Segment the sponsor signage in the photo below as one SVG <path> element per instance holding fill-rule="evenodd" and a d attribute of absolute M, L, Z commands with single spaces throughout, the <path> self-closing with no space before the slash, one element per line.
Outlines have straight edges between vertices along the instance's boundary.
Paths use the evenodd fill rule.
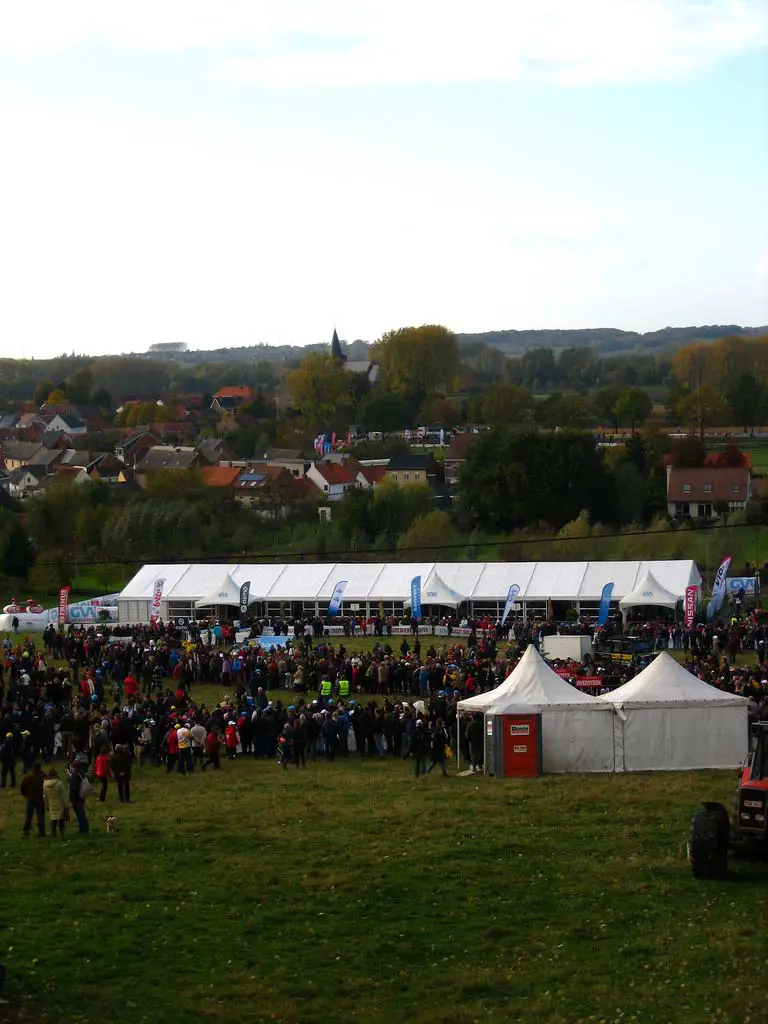
<path fill-rule="evenodd" d="M 70 588 L 69 586 L 65 586 L 60 589 L 58 607 L 58 620 L 59 624 L 65 624 L 67 620 L 67 612 L 69 600 Z"/>
<path fill-rule="evenodd" d="M 694 585 L 689 585 L 685 591 L 685 624 L 686 628 L 690 628 L 694 625 L 695 621 L 697 601 L 697 587 Z"/>

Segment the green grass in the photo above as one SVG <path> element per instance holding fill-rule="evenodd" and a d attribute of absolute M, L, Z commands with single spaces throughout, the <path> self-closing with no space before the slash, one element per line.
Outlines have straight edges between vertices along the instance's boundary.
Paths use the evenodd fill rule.
<path fill-rule="evenodd" d="M 283 771 L 269 762 L 226 763 L 221 773 L 180 777 L 147 766 L 134 772 L 135 804 L 120 808 L 112 790 L 106 806 L 89 802 L 94 833 L 53 841 L 21 837 L 22 801 L 16 793 L 0 791 L 7 987 L 17 1006 L 4 1020 L 27 1022 L 275 1021 L 296 1024 L 363 1021 L 418 1024 L 524 1021 L 569 1024 L 580 1021 L 739 1022 L 765 1020 L 762 972 L 767 946 L 764 896 L 768 867 L 736 861 L 730 881 L 705 884 L 692 880 L 683 855 L 691 813 L 702 798 L 729 799 L 732 773 L 547 778 L 525 781 L 436 777 L 417 783 L 409 763 L 352 760 Z M 109 836 L 99 822 L 99 808 L 119 814 L 120 832 Z"/>

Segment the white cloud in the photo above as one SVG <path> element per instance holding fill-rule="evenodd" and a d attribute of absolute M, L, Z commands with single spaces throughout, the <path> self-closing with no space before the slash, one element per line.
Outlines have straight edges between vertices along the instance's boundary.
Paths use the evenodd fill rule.
<path fill-rule="evenodd" d="M 471 4 L 447 3 L 443 0 L 135 0 L 130 4 L 106 3 L 102 0 L 27 0 L 0 6 L 0 52 L 17 56 L 44 55 L 86 42 L 134 52 L 173 52 L 201 50 L 219 75 L 233 82 L 290 85 L 398 84 L 518 80 L 528 76 L 548 78 L 566 84 L 671 78 L 768 44 L 768 7 L 763 0 L 475 0 Z"/>

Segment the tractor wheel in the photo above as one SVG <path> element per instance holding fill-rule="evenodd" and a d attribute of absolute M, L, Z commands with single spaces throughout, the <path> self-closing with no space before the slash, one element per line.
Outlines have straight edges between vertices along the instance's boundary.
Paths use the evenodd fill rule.
<path fill-rule="evenodd" d="M 688 858 L 694 877 L 704 879 L 721 879 L 726 877 L 729 837 L 729 823 L 727 811 L 721 803 L 707 802 L 699 809 L 693 819 L 690 840 L 688 844 Z"/>

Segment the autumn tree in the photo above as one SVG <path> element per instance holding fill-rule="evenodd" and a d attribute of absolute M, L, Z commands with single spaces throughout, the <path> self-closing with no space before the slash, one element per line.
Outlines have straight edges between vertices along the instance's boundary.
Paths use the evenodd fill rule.
<path fill-rule="evenodd" d="M 703 439 L 705 428 L 721 421 L 727 409 L 726 404 L 712 385 L 708 384 L 702 384 L 679 400 L 677 407 L 680 422 L 690 429 L 695 429 Z"/>
<path fill-rule="evenodd" d="M 755 377 L 750 373 L 745 372 L 736 376 L 726 394 L 726 398 L 735 422 L 743 426 L 745 433 L 748 429 L 754 433 L 754 427 L 760 424 L 766 410 L 766 401 L 764 391 Z"/>
<path fill-rule="evenodd" d="M 630 387 L 622 390 L 616 400 L 615 413 L 618 421 L 629 425 L 634 434 L 636 425 L 645 423 L 651 414 L 653 406 L 651 399 L 647 392 L 641 388 Z"/>
<path fill-rule="evenodd" d="M 375 343 L 372 358 L 379 361 L 383 386 L 387 391 L 404 399 L 422 401 L 429 392 L 448 392 L 454 387 L 459 375 L 459 358 L 456 336 L 445 327 L 436 325 L 424 325 L 420 327 L 408 327 L 387 332 Z"/>
<path fill-rule="evenodd" d="M 353 405 L 353 386 L 352 375 L 347 373 L 330 354 L 317 351 L 309 354 L 297 368 L 288 373 L 286 380 L 293 407 L 301 414 L 310 430 L 328 430 L 331 426 L 345 426 Z"/>
<path fill-rule="evenodd" d="M 530 391 L 525 388 L 500 382 L 491 385 L 487 390 L 483 398 L 481 408 L 483 421 L 491 426 L 498 426 L 506 424 L 517 424 L 529 421 L 532 417 L 535 401 Z"/>
<path fill-rule="evenodd" d="M 46 379 L 41 381 L 36 385 L 33 398 L 34 404 L 39 407 L 48 400 L 49 395 L 54 391 L 54 385 L 52 381 Z"/>

